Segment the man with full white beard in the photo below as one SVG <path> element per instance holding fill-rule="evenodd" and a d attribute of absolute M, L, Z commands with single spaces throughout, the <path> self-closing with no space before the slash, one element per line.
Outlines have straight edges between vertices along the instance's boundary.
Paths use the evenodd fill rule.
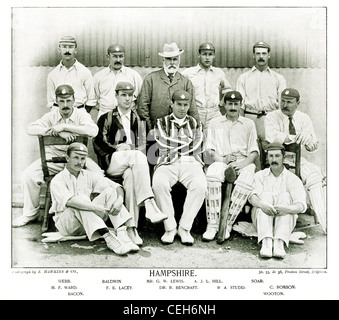
<path fill-rule="evenodd" d="M 159 70 L 152 72 L 145 76 L 141 90 L 138 96 L 138 106 L 137 110 L 141 119 L 146 121 L 147 125 L 147 132 L 153 129 L 157 119 L 161 118 L 169 114 L 170 112 L 171 99 L 174 92 L 178 90 L 183 90 L 189 93 L 191 97 L 190 106 L 188 114 L 192 116 L 200 123 L 194 95 L 194 91 L 192 83 L 189 79 L 185 77 L 179 72 L 180 60 L 180 56 L 184 51 L 183 49 L 179 49 L 176 43 L 169 44 L 164 44 L 163 51 L 158 54 L 163 58 L 163 67 Z"/>

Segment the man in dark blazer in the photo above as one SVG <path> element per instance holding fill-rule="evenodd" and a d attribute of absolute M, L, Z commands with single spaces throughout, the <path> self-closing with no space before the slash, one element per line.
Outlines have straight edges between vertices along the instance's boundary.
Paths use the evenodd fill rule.
<path fill-rule="evenodd" d="M 154 196 L 151 186 L 149 167 L 145 153 L 146 133 L 145 126 L 132 106 L 134 88 L 133 84 L 126 82 L 119 82 L 115 88 L 118 105 L 111 111 L 100 116 L 97 123 L 99 129 L 99 133 L 93 141 L 94 149 L 97 155 L 99 164 L 105 172 L 107 176 L 115 177 L 122 176 L 125 193 L 125 205 L 134 218 L 134 228 L 127 228 L 128 235 L 136 245 L 142 245 L 142 240 L 137 233 L 137 229 L 139 214 L 139 207 L 145 204 L 146 214 L 146 218 L 153 223 L 157 223 L 167 219 L 167 216 L 160 211 L 155 203 Z"/>
<path fill-rule="evenodd" d="M 168 115 L 170 112 L 171 99 L 175 91 L 179 90 L 183 90 L 189 93 L 191 97 L 190 106 L 188 113 L 196 119 L 198 123 L 200 123 L 199 116 L 194 96 L 194 89 L 191 81 L 179 72 L 180 60 L 180 56 L 184 51 L 183 49 L 179 49 L 176 43 L 169 44 L 164 44 L 163 51 L 158 54 L 163 58 L 163 68 L 146 75 L 140 92 L 138 98 L 138 106 L 137 110 L 141 119 L 146 121 L 147 125 L 147 132 L 153 129 L 157 119 Z"/>

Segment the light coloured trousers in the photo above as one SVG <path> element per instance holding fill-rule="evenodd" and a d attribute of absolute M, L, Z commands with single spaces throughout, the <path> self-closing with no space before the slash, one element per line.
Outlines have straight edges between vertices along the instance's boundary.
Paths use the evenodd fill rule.
<path fill-rule="evenodd" d="M 44 183 L 42 167 L 40 158 L 28 166 L 23 172 L 21 176 L 21 187 L 23 195 L 23 216 L 33 216 L 37 214 L 39 210 L 40 199 L 41 185 Z M 87 158 L 86 162 L 86 166 L 88 170 L 92 171 L 97 172 L 103 175 L 103 172 L 99 166 L 91 159 Z M 50 174 L 56 174 L 64 169 L 65 165 L 64 163 L 59 164 L 49 163 L 48 166 L 50 170 Z"/>
<path fill-rule="evenodd" d="M 56 213 L 54 218 L 56 227 L 60 233 L 65 236 L 77 236 L 86 234 L 90 241 L 94 241 L 102 237 L 97 230 L 107 228 L 107 226 L 103 220 L 92 211 L 86 211 L 68 207 L 61 213 Z M 116 190 L 113 188 L 107 188 L 97 196 L 92 202 L 106 207 L 111 207 L 112 203 L 116 200 L 117 196 Z M 125 224 L 129 226 L 132 216 L 123 205 L 122 208 L 116 216 L 109 215 L 109 219 L 111 220 L 112 224 L 115 229 Z"/>
<path fill-rule="evenodd" d="M 292 233 L 297 221 L 298 216 L 297 214 L 293 215 L 289 214 L 282 216 L 278 216 L 274 217 L 266 214 L 258 207 L 254 207 L 252 210 L 252 220 L 257 230 L 258 236 L 258 242 L 262 241 L 263 238 L 268 237 L 274 239 L 281 239 L 285 242 L 286 246 L 288 246 L 291 233 Z M 274 198 L 271 193 L 264 192 L 259 195 L 260 199 L 261 199 L 274 205 L 280 204 L 281 205 L 291 205 L 291 198 L 289 192 L 281 192 L 277 198 Z"/>
<path fill-rule="evenodd" d="M 161 211 L 169 217 L 164 222 L 165 231 L 171 231 L 177 227 L 177 223 L 175 217 L 175 213 L 173 205 L 173 201 L 170 193 L 174 185 L 179 181 L 187 189 L 187 193 L 181 217 L 179 223 L 180 226 L 187 230 L 191 230 L 194 220 L 200 209 L 203 203 L 207 189 L 207 184 L 205 175 L 202 168 L 201 164 L 195 161 L 187 162 L 181 162 L 180 160 L 167 165 L 162 165 L 155 170 L 153 177 L 153 190 L 156 202 Z"/>
<path fill-rule="evenodd" d="M 118 151 L 113 153 L 109 167 L 106 171 L 107 175 L 112 176 L 123 176 L 123 186 L 125 193 L 125 203 L 128 210 L 134 218 L 136 226 L 138 225 L 139 213 L 139 207 L 143 202 L 146 199 L 154 196 L 152 189 L 149 168 L 146 155 L 138 150 L 127 150 L 123 151 Z"/>

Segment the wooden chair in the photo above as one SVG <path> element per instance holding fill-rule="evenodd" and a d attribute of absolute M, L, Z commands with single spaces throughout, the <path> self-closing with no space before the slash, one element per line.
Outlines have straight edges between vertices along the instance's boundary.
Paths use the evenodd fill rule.
<path fill-rule="evenodd" d="M 40 155 L 44 181 L 46 185 L 45 202 L 44 212 L 42 224 L 42 233 L 48 231 L 49 220 L 50 214 L 49 216 L 49 211 L 51 204 L 50 183 L 54 175 L 50 174 L 48 167 L 48 163 L 66 163 L 66 157 L 58 157 L 46 158 L 46 147 L 54 145 L 66 145 L 70 144 L 64 139 L 60 137 L 48 136 L 39 135 L 38 137 L 39 141 Z M 85 144 L 87 147 L 88 141 L 88 135 L 78 136 L 74 142 L 79 142 Z"/>

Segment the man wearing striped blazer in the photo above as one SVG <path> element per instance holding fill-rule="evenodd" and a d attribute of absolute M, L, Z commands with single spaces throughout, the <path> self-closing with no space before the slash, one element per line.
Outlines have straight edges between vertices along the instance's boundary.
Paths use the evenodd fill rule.
<path fill-rule="evenodd" d="M 191 94 L 183 90 L 179 90 L 173 93 L 171 107 L 173 112 L 168 115 L 158 119 L 155 125 L 155 138 L 159 148 L 159 155 L 153 176 L 153 182 L 152 186 L 156 202 L 162 212 L 169 216 L 164 222 L 165 233 L 160 240 L 165 244 L 172 244 L 177 233 L 183 244 L 192 245 L 195 239 L 189 234 L 195 218 L 203 203 L 207 189 L 207 184 L 205 175 L 203 169 L 203 162 L 201 158 L 203 150 L 203 136 L 201 124 L 197 122 L 195 118 L 187 114 L 190 107 L 190 102 L 192 98 Z M 171 189 L 179 181 L 187 190 L 183 211 L 180 219 L 178 230 L 171 194 Z"/>

